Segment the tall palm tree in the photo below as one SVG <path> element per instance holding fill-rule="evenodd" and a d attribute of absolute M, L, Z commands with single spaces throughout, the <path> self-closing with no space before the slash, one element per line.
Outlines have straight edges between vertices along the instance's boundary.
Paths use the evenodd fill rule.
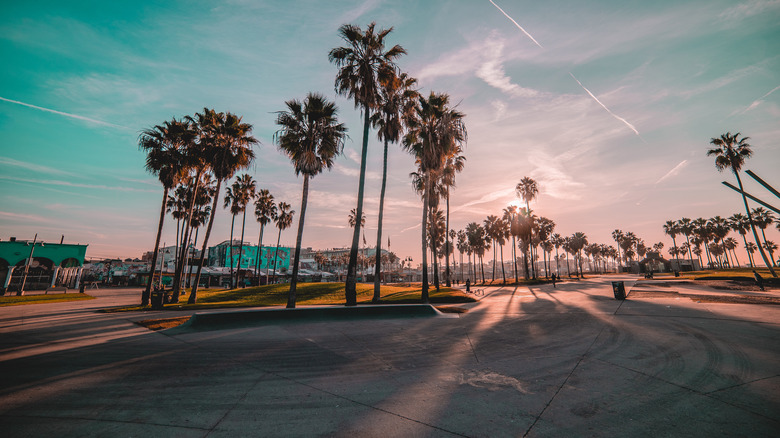
<path fill-rule="evenodd" d="M 757 207 L 752 210 L 751 215 L 754 223 L 761 231 L 762 236 L 764 241 L 764 249 L 768 248 L 766 244 L 767 240 L 765 233 L 765 229 L 773 223 L 774 223 L 776 219 L 772 213 L 772 212 L 767 210 L 762 207 Z M 770 253 L 770 257 L 769 257 L 772 262 L 773 266 L 776 266 L 771 250 Z"/>
<path fill-rule="evenodd" d="M 717 169 L 721 172 L 727 169 L 731 169 L 737 180 L 740 192 L 741 192 L 744 206 L 750 222 L 750 226 L 759 250 L 765 264 L 770 271 L 773 277 L 778 277 L 761 246 L 750 211 L 740 178 L 739 173 L 746 159 L 752 155 L 752 150 L 751 146 L 747 141 L 750 137 L 744 137 L 740 138 L 740 133 L 732 134 L 728 132 L 717 138 L 712 138 L 710 143 L 717 147 L 707 150 L 707 156 L 716 156 L 715 164 Z"/>
<path fill-rule="evenodd" d="M 537 222 L 538 236 L 540 240 L 543 247 L 546 246 L 547 242 L 554 230 L 556 225 L 554 221 L 548 218 L 544 217 L 540 217 Z M 548 278 L 549 274 L 548 272 L 549 268 L 547 264 L 546 252 L 543 252 L 543 256 L 545 269 L 545 277 Z"/>
<path fill-rule="evenodd" d="M 583 278 L 582 263 L 582 258 L 581 251 L 588 243 L 587 237 L 584 233 L 580 232 L 575 232 L 571 237 L 571 248 L 577 255 L 578 262 L 579 266 L 579 276 Z"/>
<path fill-rule="evenodd" d="M 693 224 L 691 219 L 684 217 L 677 221 L 677 227 L 682 234 L 686 236 L 686 242 L 688 245 L 688 251 L 689 257 L 691 261 L 691 264 L 693 264 L 693 256 L 691 251 L 690 242 L 690 236 L 692 232 L 693 228 Z"/>
<path fill-rule="evenodd" d="M 774 263 L 774 251 L 776 251 L 778 247 L 773 241 L 768 240 L 764 242 L 764 249 L 766 249 Z"/>
<path fill-rule="evenodd" d="M 444 196 L 446 203 L 446 225 L 449 230 L 450 196 L 450 190 L 455 187 L 455 175 L 463 170 L 465 166 L 466 157 L 461 155 L 462 149 L 459 147 L 450 155 L 446 159 L 441 178 L 442 189 L 444 190 Z M 445 252 L 445 262 L 447 266 L 445 273 L 446 279 L 446 286 L 451 288 L 451 283 L 449 267 L 449 252 Z M 449 239 L 445 236 L 447 248 L 451 247 Z"/>
<path fill-rule="evenodd" d="M 677 250 L 676 239 L 676 235 L 680 233 L 680 229 L 677 222 L 671 220 L 667 220 L 663 226 L 664 233 L 670 236 L 673 240 L 674 254 L 677 255 L 680 253 Z M 680 269 L 678 261 L 678 270 Z"/>
<path fill-rule="evenodd" d="M 384 206 L 384 202 L 386 190 L 388 154 L 388 143 L 399 143 L 404 126 L 404 121 L 410 117 L 414 106 L 414 102 L 419 94 L 415 88 L 417 80 L 402 72 L 385 77 L 380 80 L 378 109 L 371 117 L 372 124 L 377 128 L 378 138 L 384 143 L 383 156 L 383 170 L 378 212 L 376 254 L 381 254 Z M 380 301 L 380 287 L 381 263 L 375 264 L 374 291 L 372 302 L 376 303 Z"/>
<path fill-rule="evenodd" d="M 338 93 L 354 100 L 356 108 L 361 108 L 364 118 L 363 136 L 356 216 L 361 217 L 363 213 L 363 200 L 367 151 L 371 113 L 380 106 L 380 84 L 382 80 L 392 75 L 396 67 L 395 60 L 407 52 L 397 44 L 385 52 L 385 39 L 393 28 L 375 30 L 376 23 L 372 22 L 364 31 L 358 26 L 347 24 L 340 27 L 339 34 L 348 46 L 334 48 L 329 53 L 329 60 L 339 69 L 335 81 L 335 88 Z M 353 233 L 345 292 L 347 306 L 356 306 L 356 273 L 360 226 L 356 226 Z"/>
<path fill-rule="evenodd" d="M 234 269 L 234 259 L 235 255 L 234 248 L 234 232 L 235 218 L 242 210 L 240 196 L 240 188 L 237 181 L 234 181 L 232 185 L 226 188 L 226 192 L 223 204 L 223 208 L 230 210 L 231 216 L 231 222 L 229 248 L 229 254 L 228 258 L 230 266 L 230 281 L 231 287 L 234 287 L 233 279 Z"/>
<path fill-rule="evenodd" d="M 238 267 L 236 273 L 235 284 L 237 288 L 241 280 L 241 262 L 243 254 L 243 249 L 246 215 L 247 206 L 256 195 L 256 182 L 249 174 L 243 174 L 235 181 L 238 183 L 240 206 L 243 214 L 242 221 L 242 228 L 238 256 Z"/>
<path fill-rule="evenodd" d="M 289 157 L 293 163 L 296 175 L 303 175 L 303 183 L 301 207 L 298 224 L 293 270 L 288 297 L 287 308 L 294 308 L 296 303 L 296 290 L 301 246 L 308 196 L 309 180 L 326 169 L 331 169 L 336 156 L 342 153 L 347 128 L 337 120 L 337 106 L 319 94 L 309 93 L 304 101 L 292 100 L 286 102 L 287 110 L 279 112 L 276 123 L 280 126 L 274 137 L 280 151 Z"/>
<path fill-rule="evenodd" d="M 264 227 L 269 223 L 276 220 L 277 216 L 277 208 L 273 197 L 267 189 L 261 189 L 258 193 L 255 202 L 255 213 L 257 221 L 261 224 L 258 241 L 258 250 L 256 262 L 256 270 L 258 277 L 258 284 L 259 282 L 259 271 L 261 263 L 262 253 L 262 246 Z M 268 282 L 268 268 L 266 265 L 266 285 Z"/>
<path fill-rule="evenodd" d="M 163 197 L 151 265 L 152 269 L 148 283 L 142 293 L 142 306 L 148 305 L 154 276 L 153 272 L 156 265 L 169 192 L 185 177 L 189 169 L 186 153 L 196 137 L 196 133 L 191 124 L 186 120 L 173 120 L 143 131 L 139 137 L 139 148 L 147 153 L 145 165 L 146 170 L 157 176 L 163 187 Z"/>
<path fill-rule="evenodd" d="M 622 256 L 620 252 L 621 246 L 621 242 L 624 238 L 624 234 L 622 230 L 618 229 L 616 229 L 612 232 L 612 236 L 615 241 L 617 245 L 619 263 L 622 268 Z"/>
<path fill-rule="evenodd" d="M 276 283 L 276 270 L 279 253 L 280 238 L 282 232 L 291 226 L 295 212 L 291 208 L 289 204 L 285 202 L 280 202 L 278 205 L 278 214 L 275 223 L 278 230 L 278 234 L 276 246 L 274 252 L 272 270 L 274 272 L 272 282 Z"/>
<path fill-rule="evenodd" d="M 747 229 L 749 225 L 748 221 L 745 215 L 739 213 L 735 213 L 730 217 L 728 219 L 731 229 L 739 233 L 742 236 L 746 249 L 748 245 L 748 243 L 746 239 Z M 755 266 L 752 258 L 752 253 L 748 252 L 749 263 L 751 268 Z"/>
<path fill-rule="evenodd" d="M 255 157 L 253 146 L 259 142 L 251 135 L 252 125 L 242 122 L 242 118 L 231 113 L 218 113 L 211 109 L 204 108 L 203 113 L 196 114 L 195 119 L 199 130 L 200 148 L 205 164 L 210 170 L 217 183 L 214 194 L 211 213 L 202 245 L 201 256 L 191 293 L 187 302 L 195 303 L 197 299 L 197 291 L 215 215 L 217 204 L 222 183 L 230 179 L 236 172 L 249 166 Z"/>
<path fill-rule="evenodd" d="M 527 211 L 531 212 L 529 203 L 537 197 L 539 191 L 537 182 L 532 178 L 525 176 L 521 180 L 516 186 L 516 195 L 525 201 Z M 534 263 L 533 245 L 531 245 L 531 254 L 530 254 L 532 261 L 531 268 L 532 276 L 536 278 Z M 532 241 L 533 237 L 533 233 L 530 238 Z"/>
<path fill-rule="evenodd" d="M 507 223 L 508 227 L 508 232 L 512 239 L 512 250 L 511 254 L 513 259 L 514 272 L 515 282 L 518 282 L 517 266 L 516 245 L 516 225 L 515 225 L 517 213 L 517 207 L 513 205 L 510 205 L 503 209 L 503 220 Z"/>
<path fill-rule="evenodd" d="M 460 230 L 456 232 L 457 240 L 457 248 L 459 252 L 460 260 L 460 281 L 463 282 L 463 253 L 468 251 L 467 244 L 468 246 L 467 238 L 465 230 Z"/>
<path fill-rule="evenodd" d="M 449 94 L 431 92 L 428 98 L 419 96 L 412 115 L 407 122 L 407 132 L 403 139 L 403 148 L 414 156 L 418 169 L 413 178 L 413 185 L 421 189 L 423 201 L 422 230 L 422 253 L 423 261 L 422 284 L 422 302 L 428 302 L 428 285 L 426 261 L 427 254 L 426 235 L 428 210 L 434 207 L 436 185 L 448 158 L 456 154 L 466 142 L 467 133 L 463 120 L 464 114 L 449 106 Z"/>
<path fill-rule="evenodd" d="M 429 244 L 432 252 L 432 257 L 434 284 L 437 291 L 440 290 L 439 271 L 440 271 L 438 263 L 439 255 L 444 248 L 446 229 L 446 223 L 444 214 L 439 208 L 435 208 L 430 211 L 430 215 L 427 226 L 428 226 L 428 231 L 427 229 Z"/>
<path fill-rule="evenodd" d="M 551 235 L 549 241 L 553 245 L 556 252 L 555 261 L 556 259 L 556 276 L 560 277 L 559 254 L 558 250 L 563 244 L 563 239 L 561 235 L 557 233 Z"/>

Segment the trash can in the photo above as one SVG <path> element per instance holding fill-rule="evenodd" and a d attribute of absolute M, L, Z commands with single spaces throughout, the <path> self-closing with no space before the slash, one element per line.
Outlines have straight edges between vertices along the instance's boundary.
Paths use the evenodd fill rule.
<path fill-rule="evenodd" d="M 151 303 L 152 309 L 157 310 L 162 310 L 163 308 L 163 304 L 164 292 L 162 291 L 154 291 L 151 295 Z"/>
<path fill-rule="evenodd" d="M 613 289 L 614 297 L 617 300 L 625 300 L 626 296 L 625 290 L 624 283 L 623 281 L 613 281 L 612 284 Z"/>

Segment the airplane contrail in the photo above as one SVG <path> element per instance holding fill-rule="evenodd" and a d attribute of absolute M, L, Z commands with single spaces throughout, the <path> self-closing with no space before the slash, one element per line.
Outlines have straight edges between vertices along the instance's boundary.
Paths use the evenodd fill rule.
<path fill-rule="evenodd" d="M 530 34 L 502 9 L 494 2 L 491 0 L 489 0 L 491 4 L 492 4 L 506 17 L 511 21 L 529 38 L 539 47 L 542 48 L 542 45 L 533 38 Z"/>
<path fill-rule="evenodd" d="M 87 117 L 69 113 L 59 111 L 34 105 L 1 97 L 0 96 L 0 100 L 39 110 L 56 114 L 75 119 L 89 122 L 105 126 L 123 129 L 132 130 L 132 128 L 98 120 L 89 118 Z"/>
<path fill-rule="evenodd" d="M 592 93 L 587 89 L 570 71 L 569 74 L 595 101 L 611 115 L 618 120 L 622 122 L 632 130 L 635 134 L 639 136 L 639 132 L 633 125 L 623 118 L 615 114 L 608 108 Z"/>

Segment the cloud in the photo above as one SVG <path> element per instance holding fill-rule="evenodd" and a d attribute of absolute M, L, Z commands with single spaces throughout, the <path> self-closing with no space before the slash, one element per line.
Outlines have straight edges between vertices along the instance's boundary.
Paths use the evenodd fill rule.
<path fill-rule="evenodd" d="M 58 180 L 35 179 L 17 178 L 0 175 L 0 180 L 5 180 L 15 182 L 49 185 L 93 189 L 119 191 L 136 192 L 159 192 L 159 190 L 145 189 L 139 189 L 131 187 L 111 186 L 90 184 L 76 183 Z"/>
<path fill-rule="evenodd" d="M 741 19 L 761 14 L 770 9 L 776 8 L 780 7 L 780 0 L 753 0 L 732 7 L 727 9 L 720 14 L 718 18 L 722 21 L 727 22 Z"/>
<path fill-rule="evenodd" d="M 132 128 L 98 120 L 83 116 L 59 111 L 38 106 L 1 97 L 0 100 L 35 109 L 79 120 L 104 126 L 126 130 L 132 130 Z"/>
<path fill-rule="evenodd" d="M 28 170 L 35 172 L 49 174 L 74 177 L 78 175 L 59 169 L 32 163 L 24 162 L 5 157 L 0 157 L 0 165 L 10 166 Z"/>
<path fill-rule="evenodd" d="M 516 97 L 531 97 L 539 94 L 537 91 L 524 88 L 512 82 L 510 78 L 506 75 L 503 65 L 502 54 L 504 45 L 502 41 L 495 40 L 486 45 L 486 53 L 487 57 L 476 72 L 476 76 L 484 81 L 489 85 L 504 92 L 509 95 Z"/>
<path fill-rule="evenodd" d="M 752 102 L 749 106 L 742 110 L 731 114 L 732 115 L 739 113 L 737 114 L 743 114 L 753 109 L 762 103 L 764 99 L 779 89 L 780 89 L 779 85 L 759 98 Z"/>
<path fill-rule="evenodd" d="M 49 223 L 54 222 L 54 218 L 49 218 L 41 216 L 35 215 L 26 214 L 22 214 L 10 212 L 0 211 L 0 217 L 4 219 L 15 220 L 26 222 L 38 222 Z"/>
<path fill-rule="evenodd" d="M 655 183 L 656 185 L 680 173 L 688 164 L 688 160 L 684 160 L 678 164 L 672 169 L 659 179 Z"/>

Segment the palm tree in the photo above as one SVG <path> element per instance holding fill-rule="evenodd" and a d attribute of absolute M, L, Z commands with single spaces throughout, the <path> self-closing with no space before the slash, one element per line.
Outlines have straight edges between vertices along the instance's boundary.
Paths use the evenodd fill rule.
<path fill-rule="evenodd" d="M 765 229 L 773 223 L 774 223 L 776 219 L 772 213 L 762 207 L 758 207 L 752 210 L 751 214 L 754 224 L 761 229 L 762 236 L 764 241 L 764 247 L 766 250 L 767 244 L 766 246 L 767 239 L 765 233 Z M 769 257 L 773 264 L 773 266 L 776 266 L 773 256 L 770 250 L 770 257 Z"/>
<path fill-rule="evenodd" d="M 617 245 L 618 255 L 619 260 L 622 260 L 622 255 L 620 254 L 620 250 L 622 246 L 621 242 L 624 238 L 624 234 L 622 230 L 616 229 L 612 232 L 612 236 L 615 241 Z M 622 261 L 619 261 L 620 266 L 622 267 Z"/>
<path fill-rule="evenodd" d="M 745 215 L 739 213 L 735 213 L 728 219 L 731 229 L 739 233 L 743 238 L 743 242 L 746 248 L 748 243 L 746 239 L 747 229 L 749 225 L 747 218 Z M 752 253 L 748 252 L 749 263 L 751 268 L 755 266 L 752 258 Z"/>
<path fill-rule="evenodd" d="M 233 282 L 234 264 L 234 259 L 235 255 L 234 250 L 234 226 L 235 218 L 242 210 L 240 197 L 241 197 L 238 181 L 234 181 L 232 186 L 226 188 L 226 194 L 224 198 L 223 208 L 230 209 L 231 217 L 230 242 L 229 247 L 230 279 L 231 287 L 235 287 Z"/>
<path fill-rule="evenodd" d="M 735 266 L 739 268 L 739 262 L 735 250 L 738 246 L 738 242 L 733 237 L 729 237 L 725 239 L 723 243 L 725 248 L 730 251 L 735 261 Z"/>
<path fill-rule="evenodd" d="M 748 137 L 739 138 L 740 134 L 739 132 L 733 135 L 729 131 L 718 138 L 712 138 L 710 143 L 716 147 L 707 151 L 707 156 L 716 156 L 715 164 L 717 169 L 721 172 L 727 169 L 731 169 L 737 180 L 740 191 L 742 195 L 743 202 L 757 246 L 765 264 L 770 271 L 773 277 L 778 277 L 759 242 L 759 238 L 754 224 L 740 178 L 739 173 L 746 159 L 752 155 L 751 145 L 747 143 Z"/>
<path fill-rule="evenodd" d="M 524 263 L 524 276 L 526 280 L 530 280 L 529 267 L 529 255 L 532 237 L 532 230 L 534 226 L 534 216 L 530 211 L 525 208 L 520 208 L 516 220 L 516 233 L 520 241 L 522 248 Z"/>
<path fill-rule="evenodd" d="M 378 111 L 371 117 L 372 123 L 377 129 L 378 138 L 384 142 L 383 157 L 383 174 L 380 194 L 377 233 L 376 255 L 381 253 L 384 205 L 384 201 L 386 189 L 388 154 L 388 143 L 399 143 L 404 125 L 404 120 L 410 117 L 418 93 L 414 88 L 417 80 L 404 73 L 390 75 L 380 81 L 379 93 L 380 95 Z M 377 263 L 375 267 L 374 284 L 374 291 L 372 302 L 376 303 L 380 302 L 380 287 L 381 263 Z"/>
<path fill-rule="evenodd" d="M 348 223 L 350 227 L 350 228 L 354 228 L 357 224 L 357 220 L 356 219 L 357 215 L 356 213 L 356 209 L 353 208 L 350 212 L 348 216 Z M 366 219 L 366 218 L 365 214 L 363 214 L 360 220 L 360 225 L 361 227 L 365 225 Z"/>
<path fill-rule="evenodd" d="M 204 107 L 203 113 L 196 114 L 197 124 L 199 131 L 201 153 L 206 165 L 217 182 L 214 195 L 211 213 L 203 242 L 200 260 L 192 289 L 188 301 L 190 303 L 196 303 L 198 285 L 208 246 L 209 239 L 216 211 L 222 182 L 229 180 L 237 171 L 248 167 L 252 162 L 255 155 L 252 147 L 259 142 L 251 135 L 252 125 L 242 122 L 242 118 L 230 113 L 217 113 L 213 110 Z"/>
<path fill-rule="evenodd" d="M 517 266 L 516 245 L 516 226 L 517 206 L 511 205 L 504 208 L 503 212 L 503 216 L 504 221 L 508 224 L 508 232 L 512 239 L 512 253 L 514 269 L 515 282 L 518 282 Z"/>
<path fill-rule="evenodd" d="M 556 225 L 554 221 L 548 218 L 544 217 L 540 217 L 537 222 L 538 236 L 541 242 L 544 250 L 545 246 Z M 548 278 L 549 274 L 548 272 L 549 268 L 547 264 L 546 252 L 543 252 L 543 258 L 545 269 L 545 277 Z"/>
<path fill-rule="evenodd" d="M 379 107 L 380 99 L 379 87 L 382 81 L 392 75 L 396 67 L 394 61 L 407 52 L 398 44 L 385 52 L 385 38 L 393 29 L 375 31 L 375 25 L 373 21 L 364 31 L 358 26 L 347 24 L 340 27 L 339 34 L 349 46 L 333 48 L 329 53 L 329 59 L 339 70 L 335 80 L 335 88 L 338 93 L 354 100 L 356 108 L 360 107 L 363 111 L 364 123 L 357 205 L 357 216 L 361 217 L 363 213 L 363 199 L 368 139 L 371 113 Z M 353 233 L 345 292 L 347 306 L 356 306 L 356 273 L 360 226 L 356 226 Z"/>
<path fill-rule="evenodd" d="M 571 248 L 577 255 L 578 262 L 579 266 L 579 276 L 583 278 L 582 265 L 582 258 L 581 251 L 588 243 L 587 237 L 584 233 L 580 232 L 575 232 L 571 237 L 571 242 L 570 244 Z"/>
<path fill-rule="evenodd" d="M 558 249 L 564 244 L 563 239 L 561 235 L 555 232 L 550 238 L 549 242 L 553 245 L 556 252 L 555 261 L 556 259 L 556 273 L 558 277 L 560 277 L 559 254 Z"/>
<path fill-rule="evenodd" d="M 280 238 L 283 231 L 291 226 L 293 220 L 294 212 L 289 204 L 285 202 L 280 202 L 278 205 L 278 214 L 275 222 L 278 232 L 277 243 L 274 252 L 272 269 L 274 274 L 272 282 L 276 283 L 276 263 L 278 259 L 279 253 Z"/>
<path fill-rule="evenodd" d="M 693 256 L 690 249 L 690 236 L 692 232 L 693 228 L 693 224 L 691 219 L 684 217 L 677 221 L 677 227 L 682 234 L 686 236 L 686 242 L 688 245 L 688 251 L 689 257 L 691 261 L 691 264 L 693 264 Z"/>
<path fill-rule="evenodd" d="M 773 241 L 768 240 L 764 242 L 764 249 L 766 249 L 774 263 L 774 251 L 776 251 L 778 247 Z"/>
<path fill-rule="evenodd" d="M 674 253 L 676 257 L 680 253 L 677 250 L 676 240 L 675 238 L 677 234 L 681 231 L 676 221 L 668 220 L 663 226 L 664 233 L 670 236 L 673 240 Z M 679 260 L 677 264 L 677 269 L 680 270 Z"/>
<path fill-rule="evenodd" d="M 748 253 L 749 257 L 753 258 L 752 257 L 754 253 L 757 249 L 755 243 L 751 242 L 747 242 L 746 247 L 745 245 L 746 250 Z"/>
<path fill-rule="evenodd" d="M 413 185 L 422 192 L 423 202 L 422 229 L 422 253 L 423 261 L 422 284 L 422 302 L 428 302 L 428 286 L 426 260 L 426 235 L 428 210 L 432 208 L 437 200 L 435 193 L 436 184 L 448 159 L 461 151 L 467 135 L 462 113 L 449 106 L 449 95 L 431 92 L 428 98 L 419 96 L 412 115 L 407 122 L 407 132 L 403 139 L 403 148 L 414 156 L 419 170 L 413 176 Z"/>
<path fill-rule="evenodd" d="M 152 270 L 149 280 L 142 294 L 142 306 L 148 305 L 154 276 L 153 272 L 156 265 L 169 191 L 173 189 L 186 175 L 188 168 L 188 164 L 186 160 L 186 152 L 195 139 L 196 134 L 190 123 L 185 120 L 177 120 L 175 118 L 170 121 L 143 131 L 139 137 L 139 148 L 147 153 L 145 166 L 146 170 L 157 176 L 163 187 L 163 195 L 157 233 L 151 262 Z"/>
<path fill-rule="evenodd" d="M 728 222 L 723 218 L 719 216 L 715 216 L 708 221 L 708 225 L 712 232 L 714 237 L 714 244 L 717 245 L 720 241 L 720 245 L 723 246 L 723 242 L 727 235 L 730 230 Z M 727 254 L 725 247 L 722 247 L 718 254 Z M 723 266 L 723 260 L 720 261 L 721 269 Z M 726 260 L 727 265 L 729 260 Z M 710 247 L 711 250 L 711 244 Z"/>
<path fill-rule="evenodd" d="M 237 180 L 239 192 L 239 197 L 241 208 L 243 214 L 242 223 L 241 239 L 239 248 L 238 265 L 235 283 L 237 288 L 241 280 L 241 262 L 243 254 L 243 248 L 247 206 L 256 195 L 256 182 L 249 174 L 242 174 Z"/>
<path fill-rule="evenodd" d="M 467 238 L 465 230 L 460 230 L 456 232 L 457 239 L 457 243 L 456 245 L 459 252 L 460 258 L 460 281 L 463 282 L 463 256 L 462 258 L 464 252 L 468 252 L 468 245 Z"/>
<path fill-rule="evenodd" d="M 267 189 L 261 189 L 258 193 L 255 202 L 255 213 L 257 221 L 261 224 L 258 241 L 258 250 L 256 264 L 256 270 L 258 277 L 258 284 L 259 282 L 259 271 L 261 263 L 262 251 L 262 245 L 264 228 L 269 222 L 277 220 L 277 208 L 273 197 Z M 268 282 L 268 270 L 266 265 L 266 285 Z"/>
<path fill-rule="evenodd" d="M 337 120 L 337 107 L 319 94 L 309 93 L 303 103 L 297 100 L 286 101 L 287 110 L 279 112 L 276 123 L 281 127 L 274 137 L 279 149 L 290 158 L 294 166 L 296 175 L 303 175 L 303 186 L 301 208 L 299 217 L 293 269 L 288 298 L 287 308 L 294 308 L 296 301 L 296 290 L 299 261 L 308 195 L 309 179 L 321 173 L 325 168 L 331 169 L 336 156 L 342 153 L 347 128 Z"/>
<path fill-rule="evenodd" d="M 432 253 L 432 257 L 434 284 L 437 291 L 440 290 L 439 271 L 438 259 L 441 250 L 444 250 L 444 246 L 446 230 L 445 228 L 446 224 L 444 214 L 441 210 L 435 208 L 430 211 L 430 216 L 427 225 L 427 231 L 429 243 Z"/>
<path fill-rule="evenodd" d="M 526 202 L 526 210 L 531 212 L 529 202 L 537 197 L 539 191 L 537 182 L 532 178 L 525 176 L 521 180 L 516 186 L 516 195 L 521 198 Z M 533 247 L 531 247 L 531 256 L 532 262 L 531 266 L 532 276 L 536 279 L 536 274 L 533 259 L 534 261 Z M 532 239 L 533 235 L 529 238 Z"/>

